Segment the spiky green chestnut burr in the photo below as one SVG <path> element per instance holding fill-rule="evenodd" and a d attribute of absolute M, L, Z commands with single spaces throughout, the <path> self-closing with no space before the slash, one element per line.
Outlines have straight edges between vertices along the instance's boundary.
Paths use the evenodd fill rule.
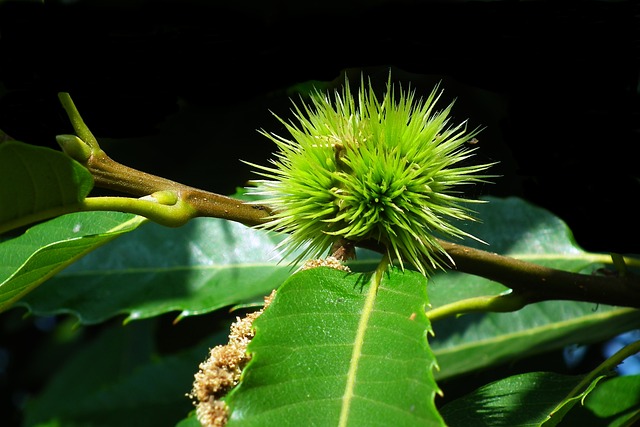
<path fill-rule="evenodd" d="M 478 129 L 467 134 L 466 122 L 450 126 L 449 116 L 453 103 L 440 112 L 433 109 L 442 92 L 436 86 L 426 100 L 415 99 L 415 91 L 400 88 L 397 96 L 389 78 L 384 96 L 377 99 L 370 82 L 366 87 L 363 78 L 355 99 L 346 80 L 342 93 L 336 90 L 331 98 L 330 93 L 312 92 L 309 104 L 294 105 L 293 114 L 298 123 L 288 122 L 276 116 L 290 134 L 290 139 L 260 130 L 279 148 L 269 166 L 251 164 L 264 179 L 253 181 L 252 193 L 261 196 L 259 203 L 269 206 L 275 212 L 262 227 L 289 234 L 281 244 L 287 254 L 300 251 L 300 257 L 321 257 L 337 242 L 353 242 L 372 239 L 384 245 L 391 259 L 395 259 L 403 269 L 409 263 L 426 276 L 430 271 L 453 263 L 435 237 L 474 237 L 453 225 L 454 220 L 474 220 L 473 213 L 465 204 L 482 201 L 463 198 L 460 185 L 486 181 L 491 175 L 481 175 L 491 164 L 463 165 L 475 149 L 464 144 L 478 134 Z"/>

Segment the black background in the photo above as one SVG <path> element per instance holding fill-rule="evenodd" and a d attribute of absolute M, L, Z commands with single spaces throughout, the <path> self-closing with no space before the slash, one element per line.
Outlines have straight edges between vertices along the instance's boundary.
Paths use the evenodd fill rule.
<path fill-rule="evenodd" d="M 291 0 L 246 2 L 186 1 L 150 1 L 0 2 L 0 129 L 17 140 L 56 148 L 55 135 L 73 132 L 56 94 L 68 91 L 90 129 L 113 158 L 125 164 L 212 191 L 229 194 L 252 177 L 251 169 L 239 159 L 264 163 L 274 148 L 257 130 L 262 128 L 285 136 L 284 129 L 268 110 L 286 118 L 290 111 L 290 86 L 311 80 L 340 82 L 345 71 L 354 84 L 362 71 L 376 82 L 385 82 L 390 70 L 394 81 L 412 85 L 419 94 L 427 95 L 438 81 L 444 90 L 442 106 L 456 98 L 453 114 L 456 121 L 469 119 L 470 127 L 487 126 L 479 136 L 478 161 L 500 161 L 492 172 L 503 176 L 477 190 L 486 195 L 522 197 L 551 211 L 567 222 L 585 251 L 639 253 L 638 201 L 640 194 L 640 170 L 637 157 L 640 133 L 640 6 L 631 1 L 338 1 L 308 2 Z M 33 347 L 6 343 L 15 351 L 28 353 Z M 25 331 L 8 336 L 38 338 L 36 329 L 30 337 Z"/>
<path fill-rule="evenodd" d="M 54 2 L 3 2 L 0 8 L 0 97 L 0 128 L 17 140 L 55 147 L 55 134 L 73 132 L 55 94 L 68 91 L 90 128 L 115 160 L 208 190 L 231 193 L 253 175 L 239 159 L 263 162 L 270 156 L 273 145 L 255 131 L 260 127 L 283 135 L 284 131 L 267 110 L 286 116 L 290 108 L 286 88 L 308 80 L 339 81 L 342 71 L 349 70 L 357 83 L 360 70 L 384 82 L 391 68 L 393 81 L 411 82 L 419 94 L 429 92 L 440 79 L 445 93 L 442 106 L 456 98 L 455 119 L 486 127 L 480 137 L 479 160 L 501 161 L 492 172 L 504 175 L 481 192 L 501 196 L 518 195 L 550 210 L 569 223 L 580 246 L 590 251 L 638 253 L 637 201 L 640 191 L 637 157 L 640 126 L 639 79 L 640 67 L 640 12 L 637 2 L 613 1 L 494 1 L 402 2 L 398 1 L 342 2 L 204 2 L 79 1 L 64 5 Z"/>

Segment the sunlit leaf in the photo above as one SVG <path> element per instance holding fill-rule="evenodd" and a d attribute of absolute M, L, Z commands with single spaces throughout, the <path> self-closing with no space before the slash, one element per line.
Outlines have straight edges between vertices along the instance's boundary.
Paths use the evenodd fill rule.
<path fill-rule="evenodd" d="M 273 302 L 254 323 L 256 335 L 247 348 L 253 359 L 245 369 L 240 386 L 226 399 L 232 411 L 229 426 L 282 426 L 284 421 L 290 425 L 382 426 L 439 426 L 444 424 L 434 405 L 434 395 L 438 391 L 431 372 L 436 363 L 429 348 L 426 337 L 430 327 L 424 312 L 426 299 L 426 280 L 419 273 L 394 269 L 383 276 L 379 289 L 372 285 L 373 275 L 350 273 L 324 267 L 297 273 L 280 287 Z"/>
<path fill-rule="evenodd" d="M 33 227 L 18 237 L 0 242 L 0 311 L 5 310 L 41 284 L 91 251 L 136 228 L 145 221 L 142 217 L 114 212 L 94 212 L 90 213 L 77 213 L 62 216 Z M 65 307 L 58 307 L 60 311 Z"/>
<path fill-rule="evenodd" d="M 176 424 L 175 427 L 201 427 L 202 425 L 198 420 L 195 414 L 195 412 L 191 412 L 188 416 Z"/>
<path fill-rule="evenodd" d="M 27 217 L 44 211 L 63 206 L 76 204 L 84 199 L 93 187 L 93 179 L 90 173 L 81 165 L 62 152 L 47 148 L 10 140 L 0 143 L 0 230 L 2 225 L 23 217 Z"/>
<path fill-rule="evenodd" d="M 170 312 L 182 317 L 202 314 L 227 306 L 249 302 L 262 302 L 262 298 L 280 285 L 297 268 L 282 261 L 275 249 L 279 237 L 229 221 L 209 218 L 197 218 L 180 228 L 169 228 L 150 223 L 98 250 L 48 281 L 19 303 L 37 315 L 49 315 L 63 312 L 72 313 L 85 323 L 96 323 L 117 315 L 126 315 L 128 320 L 147 318 Z"/>

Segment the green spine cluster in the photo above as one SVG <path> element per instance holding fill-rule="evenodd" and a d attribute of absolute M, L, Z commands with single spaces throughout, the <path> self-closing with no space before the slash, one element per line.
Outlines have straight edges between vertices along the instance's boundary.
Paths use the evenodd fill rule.
<path fill-rule="evenodd" d="M 454 220 L 474 220 L 473 211 L 465 205 L 482 201 L 463 198 L 460 185 L 483 182 L 492 176 L 479 174 L 492 165 L 466 163 L 476 148 L 466 143 L 477 135 L 478 129 L 468 133 L 465 122 L 455 125 L 448 123 L 452 104 L 438 112 L 434 108 L 442 92 L 437 85 L 426 99 L 415 99 L 415 91 L 400 89 L 397 95 L 389 77 L 385 94 L 378 99 L 370 82 L 366 86 L 363 78 L 357 94 L 353 96 L 347 79 L 341 92 L 337 90 L 332 93 L 312 92 L 309 103 L 294 104 L 293 113 L 297 123 L 288 122 L 276 116 L 291 135 L 287 138 L 263 131 L 259 131 L 276 144 L 278 149 L 269 166 L 251 164 L 264 179 L 253 181 L 251 192 L 261 197 L 259 203 L 268 205 L 274 213 L 262 227 L 289 234 L 282 243 L 286 255 L 298 251 L 298 259 L 323 256 L 337 241 L 355 242 L 372 239 L 385 246 L 390 257 L 404 267 L 408 263 L 425 275 L 430 271 L 452 262 L 436 237 L 476 238 L 453 225 Z"/>

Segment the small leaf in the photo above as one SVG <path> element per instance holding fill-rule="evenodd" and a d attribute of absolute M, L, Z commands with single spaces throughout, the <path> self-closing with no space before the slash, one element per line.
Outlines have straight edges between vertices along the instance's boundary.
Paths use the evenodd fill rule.
<path fill-rule="evenodd" d="M 15 141 L 4 141 L 0 146 L 0 226 L 23 217 L 32 216 L 47 210 L 79 203 L 88 195 L 93 186 L 93 179 L 87 169 L 63 153 L 49 148 L 36 146 Z"/>
<path fill-rule="evenodd" d="M 146 220 L 142 217 L 114 212 L 91 212 L 65 215 L 35 226 L 19 237 L 0 242 L 0 311 L 5 310 L 25 295 L 81 257 L 121 235 L 136 228 Z"/>
<path fill-rule="evenodd" d="M 480 427 L 513 427 L 554 426 L 558 424 L 569 409 L 578 401 L 586 396 L 604 376 L 599 377 L 588 383 L 584 389 L 576 391 L 575 389 L 583 380 L 585 376 L 568 376 L 545 372 L 532 372 L 503 379 L 484 386 L 466 396 L 444 405 L 440 411 L 449 427 L 465 427 L 470 425 Z"/>
<path fill-rule="evenodd" d="M 322 267 L 297 273 L 280 287 L 273 302 L 254 323 L 256 334 L 247 349 L 253 358 L 245 369 L 241 383 L 227 398 L 232 413 L 228 426 L 250 426 L 314 425 L 359 426 L 442 426 L 442 420 L 434 406 L 434 396 L 438 389 L 431 372 L 436 363 L 426 338 L 431 327 L 423 311 L 427 303 L 425 278 L 416 272 L 393 269 L 383 277 L 377 291 L 370 274 L 358 274 Z"/>

